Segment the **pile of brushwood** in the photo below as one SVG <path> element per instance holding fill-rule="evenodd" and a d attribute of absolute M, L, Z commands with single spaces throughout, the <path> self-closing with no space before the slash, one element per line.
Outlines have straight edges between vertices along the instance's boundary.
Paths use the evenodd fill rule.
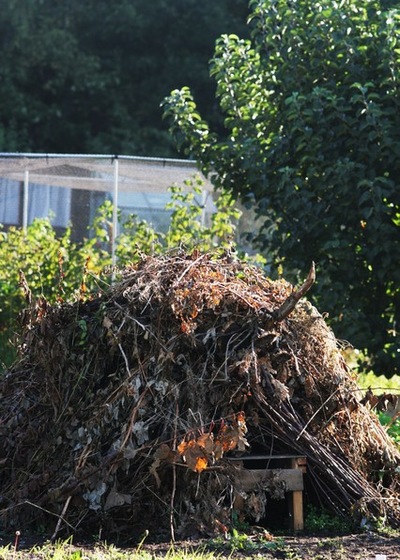
<path fill-rule="evenodd" d="M 297 290 L 283 280 L 271 281 L 258 269 L 223 255 L 176 252 L 159 257 L 148 257 L 122 271 L 119 281 L 104 292 L 70 304 L 49 305 L 42 299 L 31 304 L 22 317 L 21 357 L 0 382 L 0 523 L 3 528 L 40 527 L 54 535 L 80 531 L 110 538 L 133 536 L 147 529 L 181 537 L 196 532 L 210 533 L 229 525 L 235 498 L 235 481 L 240 462 L 229 460 L 229 456 L 256 453 L 292 453 L 307 456 L 308 475 L 318 499 L 338 513 L 360 519 L 384 519 L 391 527 L 400 527 L 400 453 L 368 407 L 361 403 L 362 395 L 343 358 L 335 338 L 319 312 L 302 298 L 315 279 L 313 267 L 305 283 Z M 275 489 L 263 487 L 242 498 L 245 516 L 252 519 L 255 500 L 268 509 L 268 495 Z"/>

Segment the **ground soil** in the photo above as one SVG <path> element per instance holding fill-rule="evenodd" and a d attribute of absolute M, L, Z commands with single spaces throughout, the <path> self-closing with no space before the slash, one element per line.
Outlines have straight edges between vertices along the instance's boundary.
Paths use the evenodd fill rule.
<path fill-rule="evenodd" d="M 297 536 L 282 536 L 276 537 L 264 546 L 255 541 L 247 548 L 232 551 L 228 540 L 225 549 L 219 547 L 218 552 L 223 557 L 228 557 L 233 559 L 260 558 L 267 560 L 277 559 L 306 560 L 375 560 L 377 554 L 386 555 L 386 560 L 400 560 L 400 536 L 383 536 L 371 533 L 355 534 L 343 536 L 332 535 L 328 536 L 307 535 Z M 187 550 L 192 550 L 197 548 L 209 550 L 210 546 L 209 542 L 195 543 L 189 541 L 176 543 L 175 548 L 183 548 Z M 162 545 L 148 545 L 156 555 L 166 551 L 170 548 Z"/>
<path fill-rule="evenodd" d="M 394 534 L 389 536 L 370 532 L 360 534 L 338 535 L 298 535 L 271 536 L 271 540 L 267 542 L 262 539 L 249 536 L 248 541 L 242 540 L 243 549 L 234 548 L 232 541 L 223 539 L 211 540 L 188 540 L 175 542 L 172 546 L 170 542 L 146 543 L 141 546 L 141 550 L 151 553 L 153 558 L 162 558 L 169 555 L 171 559 L 171 551 L 200 552 L 214 552 L 216 558 L 233 560 L 258 559 L 270 560 L 274 559 L 291 560 L 375 560 L 378 555 L 384 555 L 385 560 L 400 560 L 400 535 Z M 32 548 L 39 543 L 29 539 L 21 539 L 18 549 L 18 560 L 35 560 L 43 557 L 32 552 Z M 83 550 L 83 557 L 87 556 L 84 551 L 93 551 L 98 545 L 87 543 L 81 546 L 76 545 L 71 548 Z M 136 547 L 121 547 L 122 551 L 132 555 L 137 551 Z M 0 546 L 13 545 L 9 540 L 0 538 Z"/>

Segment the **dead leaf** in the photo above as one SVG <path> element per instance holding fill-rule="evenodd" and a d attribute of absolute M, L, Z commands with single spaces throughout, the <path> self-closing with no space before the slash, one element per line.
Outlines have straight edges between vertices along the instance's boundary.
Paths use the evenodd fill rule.
<path fill-rule="evenodd" d="M 158 489 L 161 485 L 161 481 L 156 469 L 160 468 L 161 462 L 173 463 L 176 458 L 176 454 L 167 444 L 163 443 L 157 449 L 154 454 L 154 460 L 149 469 L 150 474 L 154 476 Z"/>
<path fill-rule="evenodd" d="M 205 450 L 205 452 L 209 455 L 213 454 L 214 450 L 214 438 L 212 433 L 205 433 L 200 436 L 197 440 L 198 445 Z"/>
<path fill-rule="evenodd" d="M 119 493 L 113 490 L 108 494 L 104 507 L 105 512 L 106 511 L 115 507 L 121 506 L 125 504 L 131 505 L 132 501 L 132 495 L 128 494 Z"/>
<path fill-rule="evenodd" d="M 183 441 L 178 447 L 178 451 L 184 460 L 188 467 L 195 472 L 202 472 L 206 468 L 208 464 L 208 460 L 206 456 L 205 452 L 198 444 L 195 440 L 190 440 L 187 442 Z"/>

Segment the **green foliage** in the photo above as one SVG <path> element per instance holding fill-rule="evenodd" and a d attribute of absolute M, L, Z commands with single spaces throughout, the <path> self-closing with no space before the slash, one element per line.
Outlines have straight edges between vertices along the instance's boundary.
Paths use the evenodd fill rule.
<path fill-rule="evenodd" d="M 32 0 L 23 3 L 11 0 L 2 3 L 0 14 L 0 44 L 3 54 L 0 71 L 0 150 L 69 153 L 124 153 L 161 156 L 176 155 L 176 151 L 161 118 L 160 102 L 176 83 L 188 83 L 200 95 L 202 104 L 208 115 L 213 118 L 214 88 L 208 74 L 208 64 L 216 37 L 230 29 L 246 32 L 247 0 L 203 0 L 176 0 L 172 3 L 165 0 L 96 0 L 57 2 L 50 0 Z"/>
<path fill-rule="evenodd" d="M 345 519 L 329 512 L 323 508 L 318 509 L 314 506 L 310 505 L 307 508 L 305 519 L 305 530 L 312 533 L 323 533 L 346 534 L 351 530 L 351 524 L 348 519 Z"/>
<path fill-rule="evenodd" d="M 256 207 L 264 223 L 255 240 L 265 253 L 273 270 L 280 266 L 287 279 L 295 281 L 307 271 L 312 260 L 317 264 L 317 282 L 311 295 L 321 312 L 328 312 L 336 334 L 367 354 L 369 360 L 363 365 L 388 376 L 400 371 L 399 333 L 400 285 L 400 187 L 400 13 L 396 6 L 387 12 L 378 0 L 338 2 L 327 0 L 290 2 L 286 0 L 251 0 L 251 40 L 241 39 L 234 34 L 222 36 L 217 43 L 210 70 L 217 83 L 217 95 L 226 130 L 219 134 L 202 118 L 189 88 L 175 89 L 165 101 L 164 110 L 179 145 L 201 162 L 204 171 L 213 175 L 215 182 Z"/>
<path fill-rule="evenodd" d="M 371 388 L 374 394 L 379 395 L 385 393 L 391 393 L 400 394 L 400 375 L 394 375 L 389 379 L 383 376 L 377 376 L 372 372 L 363 372 L 358 375 L 357 380 L 359 386 L 363 389 L 367 390 Z"/>
<path fill-rule="evenodd" d="M 6 232 L 0 230 L 0 345 L 1 351 L 0 366 L 9 365 L 15 358 L 13 334 L 17 329 L 17 316 L 28 304 L 21 288 L 19 274 L 23 271 L 34 302 L 40 295 L 51 303 L 76 300 L 91 292 L 95 293 L 106 288 L 110 282 L 110 276 L 101 273 L 112 264 L 110 249 L 111 245 L 113 205 L 107 200 L 99 209 L 91 227 L 92 235 L 79 245 L 72 243 L 69 228 L 62 237 L 57 236 L 48 219 L 36 219 L 25 231 L 21 228 L 12 227 Z M 144 254 L 157 255 L 181 246 L 189 251 L 195 248 L 203 251 L 228 248 L 234 245 L 235 228 L 240 212 L 235 208 L 233 197 L 223 191 L 215 201 L 215 208 L 208 225 L 203 219 L 203 208 L 201 194 L 201 180 L 194 179 L 186 184 L 186 189 L 176 186 L 171 187 L 171 200 L 165 208 L 171 212 L 170 225 L 166 233 L 156 231 L 150 224 L 133 215 L 123 222 L 120 214 L 120 232 L 116 240 L 117 263 L 119 268 L 136 261 Z M 78 345 L 85 345 L 87 333 L 86 321 L 81 320 L 79 324 Z"/>
<path fill-rule="evenodd" d="M 12 227 L 6 232 L 0 230 L 0 326 L 0 345 L 2 349 L 1 362 L 10 362 L 14 356 L 13 345 L 10 341 L 16 328 L 16 319 L 18 314 L 27 304 L 19 284 L 19 276 L 21 270 L 24 274 L 30 289 L 37 297 L 42 296 L 50 301 L 54 301 L 58 298 L 69 298 L 77 288 L 84 268 L 85 259 L 76 246 L 71 243 L 69 228 L 62 237 L 57 237 L 48 219 L 36 219 L 25 231 L 21 228 Z"/>
<path fill-rule="evenodd" d="M 393 422 L 393 418 L 388 414 L 383 412 L 379 414 L 379 418 L 380 422 L 383 426 L 387 427 L 387 432 L 398 446 L 400 447 L 400 416 Z"/>
<path fill-rule="evenodd" d="M 216 211 L 212 214 L 210 224 L 205 224 L 202 218 L 203 210 L 201 180 L 187 184 L 192 188 L 189 192 L 184 193 L 179 187 L 172 187 L 172 199 L 166 208 L 172 211 L 170 227 L 165 237 L 165 245 L 168 250 L 180 244 L 189 248 L 196 246 L 199 250 L 206 251 L 216 247 L 225 248 L 229 247 L 234 236 L 237 222 L 240 217 L 240 212 L 235 206 L 235 201 L 231 195 L 225 191 L 220 192 L 215 202 Z"/>
<path fill-rule="evenodd" d="M 258 534 L 251 534 L 251 531 L 247 532 L 242 532 L 234 528 L 230 532 L 225 538 L 219 537 L 213 539 L 210 543 L 211 547 L 221 552 L 229 550 L 231 555 L 236 552 L 243 554 L 256 553 L 260 553 L 268 551 L 272 552 L 283 551 L 287 552 L 284 542 L 280 539 L 268 540 L 262 533 Z"/>
<path fill-rule="evenodd" d="M 389 394 L 400 395 L 400 375 L 394 375 L 389 379 L 385 377 L 373 375 L 373 372 L 362 372 L 358 377 L 358 385 L 365 390 L 371 389 L 375 395 Z M 384 412 L 378 412 L 378 417 L 381 424 L 386 427 L 388 433 L 396 444 L 400 447 L 400 417 L 395 418 Z"/>
<path fill-rule="evenodd" d="M 203 212 L 204 208 L 202 181 L 199 177 L 187 181 L 185 189 L 179 186 L 175 185 L 170 188 L 171 198 L 164 208 L 170 212 L 170 223 L 167 232 L 157 231 L 146 221 L 133 214 L 123 221 L 119 215 L 121 230 L 116 241 L 116 253 L 120 267 L 138 260 L 142 254 L 159 254 L 180 247 L 190 251 L 195 248 L 202 251 L 207 251 L 217 248 L 229 248 L 234 242 L 237 224 L 240 217 L 240 213 L 231 194 L 221 191 L 214 202 L 215 210 L 210 217 L 210 223 L 206 223 Z M 97 269 L 100 262 L 105 266 L 112 264 L 109 249 L 111 242 L 112 220 L 112 203 L 106 202 L 100 208 L 92 226 L 94 237 L 86 243 L 85 249 L 90 248 L 90 253 Z M 240 257 L 251 259 L 241 252 Z M 251 260 L 257 260 L 257 254 Z"/>

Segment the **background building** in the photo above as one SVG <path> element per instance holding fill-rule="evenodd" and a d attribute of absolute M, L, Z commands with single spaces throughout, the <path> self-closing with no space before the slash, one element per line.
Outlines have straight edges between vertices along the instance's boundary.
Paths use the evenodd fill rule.
<path fill-rule="evenodd" d="M 70 224 L 72 228 L 72 239 L 77 242 L 90 234 L 89 227 L 92 222 L 100 205 L 107 199 L 115 202 L 115 207 L 124 215 L 134 214 L 150 223 L 157 231 L 165 231 L 168 226 L 170 213 L 165 207 L 171 196 L 168 188 L 175 184 L 186 190 L 191 190 L 190 182 L 197 178 L 202 179 L 202 192 L 198 202 L 204 207 L 204 220 L 213 211 L 212 184 L 200 174 L 194 161 L 186 160 L 103 155 L 27 154 L 0 153 L 0 222 L 6 228 L 12 225 L 25 227 L 38 217 L 48 217 L 55 228 L 61 232 Z"/>

